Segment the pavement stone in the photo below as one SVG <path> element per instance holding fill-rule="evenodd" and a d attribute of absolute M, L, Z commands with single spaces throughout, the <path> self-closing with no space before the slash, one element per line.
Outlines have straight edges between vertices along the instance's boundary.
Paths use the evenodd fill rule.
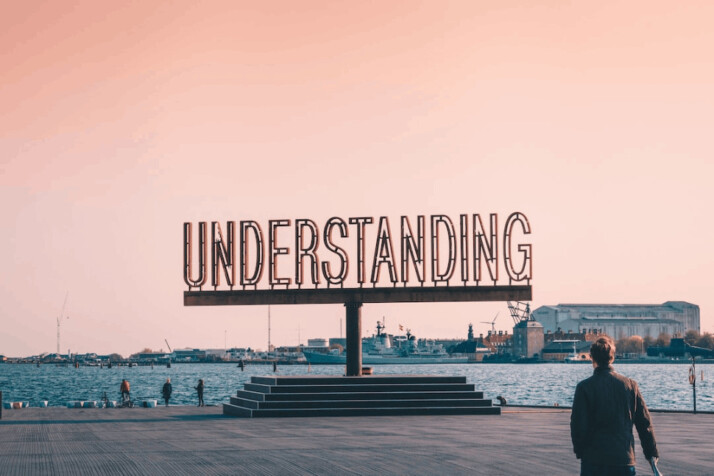
<path fill-rule="evenodd" d="M 392 475 L 575 475 L 579 473 L 579 463 L 573 455 L 569 435 L 570 409 L 542 408 L 505 408 L 502 415 L 446 416 L 335 417 L 242 419 L 223 416 L 221 407 L 172 406 L 168 408 L 100 409 L 32 408 L 4 411 L 0 423 L 0 475 L 286 475 Z M 714 475 L 714 414 L 652 413 L 661 456 L 660 468 L 665 475 Z M 646 475 L 652 472 L 637 446 L 637 474 Z"/>

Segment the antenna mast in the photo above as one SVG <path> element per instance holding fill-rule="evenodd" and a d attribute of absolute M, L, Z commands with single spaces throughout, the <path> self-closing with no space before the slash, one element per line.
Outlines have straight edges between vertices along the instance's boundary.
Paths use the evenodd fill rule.
<path fill-rule="evenodd" d="M 57 352 L 56 352 L 59 357 L 60 353 L 60 328 L 62 319 L 67 318 L 68 320 L 69 316 L 64 316 L 64 313 L 67 300 L 68 296 L 68 292 L 67 290 L 65 297 L 61 312 L 59 316 L 57 318 Z"/>

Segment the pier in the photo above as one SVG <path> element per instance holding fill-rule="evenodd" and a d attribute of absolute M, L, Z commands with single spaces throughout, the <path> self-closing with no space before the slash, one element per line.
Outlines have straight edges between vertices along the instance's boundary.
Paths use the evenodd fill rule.
<path fill-rule="evenodd" d="M 169 408 L 99 409 L 35 408 L 5 411 L 0 422 L 0 475 L 49 474 L 155 475 L 292 474 L 511 475 L 528 474 L 573 475 L 579 473 L 579 464 L 572 452 L 569 433 L 570 409 L 505 407 L 500 415 L 452 415 L 262 419 L 236 419 L 222 415 L 221 407 L 174 406 Z M 712 475 L 711 455 L 714 451 L 714 443 L 710 434 L 714 424 L 714 414 L 652 413 L 660 454 L 660 469 L 667 475 Z M 636 449 L 638 474 L 651 474 L 638 443 Z"/>

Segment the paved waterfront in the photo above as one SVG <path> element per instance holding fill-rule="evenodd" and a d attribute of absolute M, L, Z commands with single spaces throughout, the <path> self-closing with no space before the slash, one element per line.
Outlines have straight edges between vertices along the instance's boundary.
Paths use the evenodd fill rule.
<path fill-rule="evenodd" d="M 578 475 L 579 465 L 572 453 L 569 437 L 569 410 L 514 408 L 496 416 L 343 417 L 335 418 L 243 419 L 224 417 L 220 407 L 198 407 L 179 406 L 170 408 L 100 409 L 32 408 L 20 410 L 4 410 L 0 422 L 0 475 L 128 475 L 319 474 L 528 475 Z M 653 417 L 662 459 L 660 469 L 667 475 L 713 475 L 714 414 L 655 413 Z M 638 475 L 652 474 L 638 446 Z"/>

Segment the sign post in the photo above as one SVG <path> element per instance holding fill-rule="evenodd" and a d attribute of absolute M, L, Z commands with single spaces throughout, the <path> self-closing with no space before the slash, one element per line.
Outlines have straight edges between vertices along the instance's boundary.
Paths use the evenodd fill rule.
<path fill-rule="evenodd" d="M 361 311 L 362 303 L 356 302 L 345 303 L 346 313 L 346 345 L 347 349 L 346 362 L 346 376 L 362 376 L 362 370 L 361 333 Z"/>

